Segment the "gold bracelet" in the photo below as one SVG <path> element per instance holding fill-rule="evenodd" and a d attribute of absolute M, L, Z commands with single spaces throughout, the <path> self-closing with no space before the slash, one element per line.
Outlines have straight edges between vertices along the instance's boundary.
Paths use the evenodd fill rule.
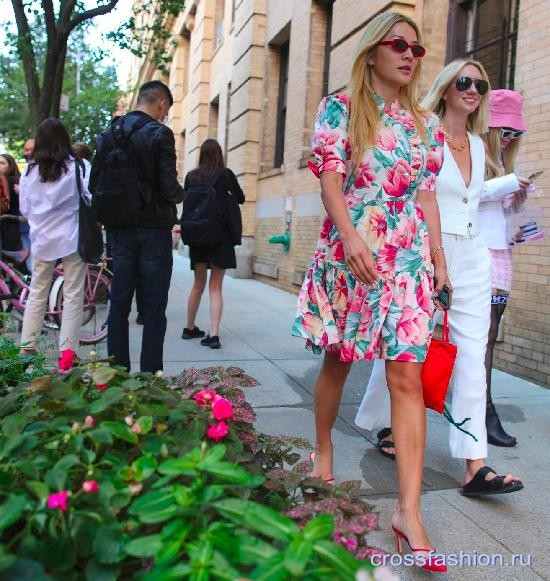
<path fill-rule="evenodd" d="M 432 260 L 433 260 L 437 253 L 441 250 L 443 250 L 443 246 L 441 245 L 440 244 L 431 254 L 431 256 Z"/>

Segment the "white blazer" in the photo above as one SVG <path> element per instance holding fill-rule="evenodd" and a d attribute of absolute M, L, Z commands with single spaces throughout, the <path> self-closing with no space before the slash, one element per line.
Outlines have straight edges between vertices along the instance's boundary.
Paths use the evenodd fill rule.
<path fill-rule="evenodd" d="M 470 144 L 470 152 L 472 163 L 472 167 L 470 184 L 466 186 L 460 170 L 446 142 L 444 146 L 444 159 L 442 167 L 436 181 L 436 193 L 440 212 L 442 233 L 464 236 L 477 236 L 480 232 L 478 214 L 478 208 L 484 184 L 485 164 L 485 149 L 482 139 L 476 135 L 468 133 L 468 137 Z"/>

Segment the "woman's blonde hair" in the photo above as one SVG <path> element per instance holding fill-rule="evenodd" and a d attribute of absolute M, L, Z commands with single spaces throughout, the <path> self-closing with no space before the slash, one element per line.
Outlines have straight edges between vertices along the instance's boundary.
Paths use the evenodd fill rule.
<path fill-rule="evenodd" d="M 500 128 L 489 128 L 488 132 L 482 136 L 486 146 L 486 179 L 489 179 L 514 172 L 514 167 L 517 154 L 520 144 L 521 138 L 517 138 L 511 141 L 503 151 L 501 147 L 501 137 Z"/>
<path fill-rule="evenodd" d="M 455 81 L 464 67 L 470 65 L 475 66 L 479 71 L 483 80 L 490 84 L 489 78 L 483 66 L 480 62 L 469 59 L 457 59 L 445 66 L 440 72 L 434 81 L 428 93 L 421 103 L 423 107 L 434 112 L 441 120 L 445 113 L 446 103 L 443 97 L 447 90 Z M 489 89 L 486 94 L 481 96 L 481 100 L 477 109 L 468 116 L 467 123 L 467 130 L 475 134 L 480 135 L 486 133 L 488 129 L 488 101 Z"/>
<path fill-rule="evenodd" d="M 350 98 L 351 106 L 348 134 L 352 150 L 352 158 L 357 168 L 365 151 L 376 142 L 376 134 L 379 127 L 380 117 L 377 104 L 374 97 L 372 82 L 372 67 L 368 63 L 378 44 L 388 33 L 395 24 L 402 22 L 409 24 L 414 30 L 420 43 L 420 35 L 419 30 L 415 22 L 407 16 L 396 12 L 385 12 L 378 15 L 367 24 L 363 35 L 357 48 L 347 92 Z M 424 141 L 426 138 L 426 130 L 421 116 L 424 111 L 420 107 L 416 96 L 421 70 L 421 58 L 419 60 L 408 85 L 400 89 L 400 98 L 402 103 L 412 114 L 415 120 L 418 131 Z"/>

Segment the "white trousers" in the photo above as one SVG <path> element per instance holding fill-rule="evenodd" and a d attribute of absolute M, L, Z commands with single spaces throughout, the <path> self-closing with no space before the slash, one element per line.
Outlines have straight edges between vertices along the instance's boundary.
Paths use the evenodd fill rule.
<path fill-rule="evenodd" d="M 62 259 L 63 265 L 63 312 L 59 337 L 59 351 L 70 349 L 77 352 L 81 331 L 83 312 L 83 301 L 86 270 L 86 266 L 77 252 Z M 42 329 L 52 280 L 52 276 L 56 261 L 47 261 L 34 257 L 30 290 L 24 313 L 21 341 L 22 346 L 26 348 L 35 348 Z"/>
<path fill-rule="evenodd" d="M 477 437 L 477 442 L 450 424 L 449 441 L 452 457 L 474 460 L 487 458 L 487 437 L 485 424 L 486 408 L 486 376 L 484 360 L 490 322 L 491 297 L 490 276 L 490 255 L 480 236 L 471 237 L 443 234 L 443 239 L 450 281 L 453 286 L 452 304 L 449 314 L 450 341 L 456 345 L 458 350 L 450 386 L 452 393 L 451 413 L 454 419 L 459 422 L 467 417 L 471 418 L 463 427 Z M 391 425 L 390 414 L 390 398 L 386 382 L 384 360 L 376 360 L 367 388 L 355 420 L 357 426 L 370 430 Z"/>

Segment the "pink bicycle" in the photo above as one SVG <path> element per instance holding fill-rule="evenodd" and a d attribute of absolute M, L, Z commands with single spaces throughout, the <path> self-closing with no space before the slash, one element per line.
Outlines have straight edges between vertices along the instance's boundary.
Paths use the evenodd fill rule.
<path fill-rule="evenodd" d="M 80 342 L 86 345 L 95 344 L 103 340 L 107 334 L 107 318 L 109 309 L 110 293 L 112 274 L 107 267 L 107 259 L 104 259 L 99 265 L 88 265 L 84 293 L 83 320 Z M 15 266 L 11 266 L 0 259 L 0 311 L 9 312 L 22 319 L 29 292 L 30 277 L 23 275 Z M 47 311 L 45 316 L 44 327 L 51 330 L 59 330 L 63 312 L 63 286 L 64 282 L 62 265 L 55 269 L 49 294 Z M 10 258 L 14 263 L 21 264 L 26 258 L 26 250 L 12 252 L 2 251 L 2 255 Z"/>

